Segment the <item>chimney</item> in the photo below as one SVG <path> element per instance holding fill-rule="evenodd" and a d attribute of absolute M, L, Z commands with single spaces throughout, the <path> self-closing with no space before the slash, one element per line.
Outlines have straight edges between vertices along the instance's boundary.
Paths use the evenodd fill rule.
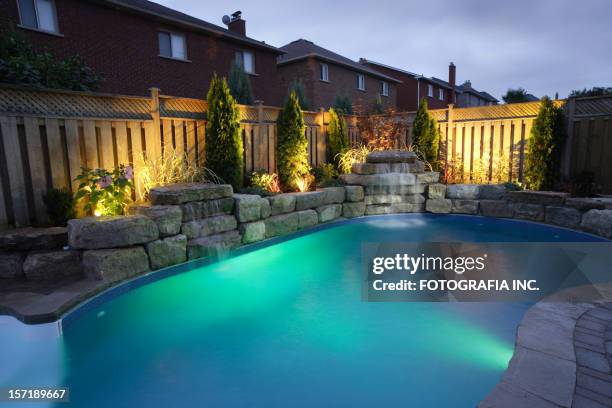
<path fill-rule="evenodd" d="M 227 23 L 228 29 L 230 31 L 243 36 L 246 36 L 246 21 L 241 18 L 241 11 L 235 11 L 231 16 L 229 23 Z"/>
<path fill-rule="evenodd" d="M 455 103 L 456 87 L 456 68 L 453 62 L 450 62 L 449 69 L 449 76 L 448 81 L 451 88 L 450 97 L 450 101 L 448 102 L 452 104 Z"/>

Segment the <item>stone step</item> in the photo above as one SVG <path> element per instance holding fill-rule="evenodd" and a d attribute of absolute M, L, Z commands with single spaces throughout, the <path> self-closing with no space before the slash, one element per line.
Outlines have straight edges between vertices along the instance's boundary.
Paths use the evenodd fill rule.
<path fill-rule="evenodd" d="M 222 185 L 203 183 L 180 183 L 171 185 L 158 187 L 151 189 L 149 193 L 149 199 L 153 205 L 175 204 L 182 204 L 195 201 L 212 200 L 233 196 L 233 190 L 231 185 Z"/>
<path fill-rule="evenodd" d="M 370 174 L 401 173 L 421 173 L 425 171 L 425 167 L 424 163 L 420 161 L 417 161 L 413 163 L 356 163 L 352 165 L 352 173 L 365 175 Z"/>
<path fill-rule="evenodd" d="M 401 150 L 387 150 L 385 151 L 376 151 L 369 153 L 366 157 L 366 163 L 414 163 L 417 159 L 417 155 L 413 152 Z"/>
<path fill-rule="evenodd" d="M 67 244 L 68 238 L 67 228 L 63 227 L 54 227 L 50 228 L 24 228 L 12 230 L 8 230 L 0 233 L 0 251 L 16 251 L 45 250 L 58 249 L 63 247 Z"/>

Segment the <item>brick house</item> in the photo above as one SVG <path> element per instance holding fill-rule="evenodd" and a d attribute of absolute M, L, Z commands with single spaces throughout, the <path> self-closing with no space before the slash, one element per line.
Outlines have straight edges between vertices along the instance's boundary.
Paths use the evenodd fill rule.
<path fill-rule="evenodd" d="M 490 105 L 494 105 L 498 103 L 498 100 L 488 93 L 484 91 L 478 91 L 471 86 L 471 81 L 467 80 L 461 85 L 457 86 L 458 93 L 457 94 L 457 106 L 460 107 L 486 106 Z"/>
<path fill-rule="evenodd" d="M 187 97 L 202 98 L 206 95 L 213 72 L 226 77 L 233 61 L 238 58 L 250 74 L 254 99 L 259 99 L 270 105 L 281 104 L 284 94 L 277 85 L 278 77 L 276 58 L 283 53 L 279 49 L 246 36 L 246 25 L 238 12 L 234 14 L 226 29 L 149 1 L 139 0 L 0 0 L 0 24 L 18 32 L 39 48 L 46 48 L 59 58 L 65 58 L 78 53 L 84 59 L 86 64 L 105 77 L 99 91 L 105 92 L 146 96 L 150 87 L 159 87 L 164 94 Z"/>
<path fill-rule="evenodd" d="M 293 81 L 299 80 L 304 84 L 305 93 L 311 109 L 326 108 L 333 106 L 337 96 L 349 96 L 355 112 L 366 112 L 371 110 L 379 100 L 384 107 L 396 108 L 397 86 L 401 81 L 392 77 L 333 52 L 304 39 L 299 39 L 279 48 L 286 53 L 278 57 L 278 66 L 281 88 L 286 93 Z"/>
<path fill-rule="evenodd" d="M 397 106 L 399 111 L 416 111 L 422 99 L 426 99 L 430 109 L 442 109 L 453 103 L 458 107 L 476 106 L 497 104 L 497 99 L 485 92 L 477 91 L 471 87 L 471 83 L 467 81 L 462 85 L 456 87 L 456 66 L 451 62 L 449 66 L 449 77 L 448 81 L 433 77 L 428 77 L 398 68 L 393 67 L 361 57 L 360 63 L 370 67 L 387 75 L 402 80 L 397 86 Z"/>

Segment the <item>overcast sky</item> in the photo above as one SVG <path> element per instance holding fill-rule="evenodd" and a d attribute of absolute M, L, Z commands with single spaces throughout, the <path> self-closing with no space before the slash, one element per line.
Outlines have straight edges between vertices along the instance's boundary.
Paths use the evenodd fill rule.
<path fill-rule="evenodd" d="M 509 87 L 521 87 L 539 97 L 558 93 L 562 98 L 573 89 L 596 86 L 612 86 L 612 0 L 420 0 L 377 1 L 261 0 L 157 0 L 159 3 L 221 26 L 222 15 L 241 10 L 247 23 L 247 36 L 279 47 L 296 39 L 304 38 L 354 60 L 363 57 L 424 75 L 448 79 L 448 62 L 453 61 L 457 66 L 457 83 L 470 79 L 475 89 L 488 91 L 499 99 Z"/>

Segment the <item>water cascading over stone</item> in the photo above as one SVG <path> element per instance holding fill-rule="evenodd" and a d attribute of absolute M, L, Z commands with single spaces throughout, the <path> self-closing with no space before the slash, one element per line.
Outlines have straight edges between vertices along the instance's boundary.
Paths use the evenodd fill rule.
<path fill-rule="evenodd" d="M 339 176 L 348 185 L 356 185 L 363 186 L 365 195 L 366 215 L 398 213 L 423 212 L 425 208 L 425 193 L 429 184 L 437 183 L 439 179 L 439 172 L 425 171 L 425 164 L 419 160 L 414 152 L 397 150 L 376 151 L 366 155 L 366 162 L 353 164 L 352 173 Z"/>

